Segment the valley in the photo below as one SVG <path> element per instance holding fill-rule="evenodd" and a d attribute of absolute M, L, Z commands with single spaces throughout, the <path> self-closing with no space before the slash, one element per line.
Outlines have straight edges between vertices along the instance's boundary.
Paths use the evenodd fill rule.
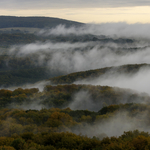
<path fill-rule="evenodd" d="M 0 16 L 0 130 L 0 148 L 15 150 L 24 149 L 30 149 L 46 150 L 51 149 L 55 150 L 84 149 L 94 150 L 103 149 L 103 150 L 118 149 L 149 149 L 150 145 L 150 90 L 150 58 L 150 46 L 149 42 L 150 38 L 148 34 L 139 31 L 145 27 L 144 32 L 149 32 L 149 27 L 139 24 L 130 25 L 125 23 L 87 24 L 57 18 L 39 17 L 20 17 Z M 136 146 L 141 142 L 141 148 Z"/>

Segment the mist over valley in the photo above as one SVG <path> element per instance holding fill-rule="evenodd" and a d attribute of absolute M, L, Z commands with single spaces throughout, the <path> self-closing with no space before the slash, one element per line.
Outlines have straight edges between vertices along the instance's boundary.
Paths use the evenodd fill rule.
<path fill-rule="evenodd" d="M 149 42 L 150 38 L 149 32 L 150 28 L 150 24 L 142 24 L 138 23 L 132 24 L 128 24 L 124 22 L 95 24 L 86 24 L 62 19 L 43 17 L 18 17 L 0 16 L 0 96 L 0 138 L 4 136 L 14 138 L 21 136 L 24 141 L 26 137 L 25 135 L 33 134 L 31 140 L 40 145 L 45 145 L 46 141 L 51 134 L 62 137 L 66 135 L 71 137 L 76 136 L 88 140 L 94 140 L 91 142 L 97 142 L 98 147 L 106 147 L 107 140 L 112 142 L 114 138 L 124 140 L 123 137 L 133 134 L 132 142 L 133 138 L 149 138 L 150 126 L 149 116 L 150 110 L 150 46 Z M 45 136 L 44 141 L 38 141 L 35 136 Z M 57 149 L 60 147 L 52 142 L 51 147 Z M 68 140 L 60 138 L 62 143 Z M 82 149 L 87 149 L 81 144 Z M 80 149 L 78 146 L 76 149 Z"/>

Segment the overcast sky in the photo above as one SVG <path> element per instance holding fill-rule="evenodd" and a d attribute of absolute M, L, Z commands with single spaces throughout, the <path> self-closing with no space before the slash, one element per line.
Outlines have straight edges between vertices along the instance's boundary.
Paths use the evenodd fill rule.
<path fill-rule="evenodd" d="M 145 23 L 150 23 L 150 0 L 91 0 L 38 0 L 0 0 L 0 9 L 1 15 L 5 15 L 26 16 L 42 16 L 57 17 L 67 19 L 69 19 L 82 22 L 93 22 L 97 23 L 106 22 L 117 22 L 124 21 L 130 23 L 140 22 Z"/>

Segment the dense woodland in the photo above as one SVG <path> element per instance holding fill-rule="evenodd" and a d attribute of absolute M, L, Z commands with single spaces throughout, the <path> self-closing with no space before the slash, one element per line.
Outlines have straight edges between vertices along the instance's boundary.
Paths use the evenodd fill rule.
<path fill-rule="evenodd" d="M 53 57 L 52 53 L 42 51 L 25 55 L 17 55 L 22 45 L 36 43 L 46 43 L 50 42 L 55 44 L 60 43 L 78 44 L 78 42 L 91 42 L 92 44 L 82 48 L 77 48 L 71 49 L 72 54 L 77 51 L 84 53 L 94 48 L 94 43 L 101 43 L 100 49 L 105 47 L 105 44 L 112 44 L 116 45 L 109 48 L 113 52 L 118 56 L 122 56 L 128 52 L 136 52 L 147 48 L 149 46 L 139 47 L 133 42 L 138 42 L 134 39 L 126 38 L 113 38 L 108 36 L 87 34 L 76 35 L 72 34 L 66 35 L 43 35 L 38 32 L 40 29 L 44 29 L 43 32 L 53 28 L 60 24 L 69 27 L 80 27 L 86 24 L 77 22 L 55 18 L 41 17 L 22 17 L 0 16 L 0 150 L 88 150 L 150 150 L 150 96 L 146 93 L 140 93 L 134 90 L 115 87 L 97 85 L 97 86 L 92 85 L 76 84 L 76 81 L 85 80 L 90 80 L 97 77 L 102 77 L 108 74 L 122 74 L 131 76 L 138 73 L 142 69 L 149 69 L 150 65 L 146 63 L 138 64 L 130 64 L 121 66 L 100 68 L 99 69 L 68 73 L 52 68 L 48 65 L 48 61 Z M 36 88 L 23 88 L 21 85 L 34 83 L 38 81 L 43 81 L 42 90 L 40 90 L 40 85 Z M 39 64 L 39 58 L 44 54 L 43 63 Z M 14 53 L 9 52 L 15 47 Z M 122 43 L 125 46 L 121 47 Z"/>
<path fill-rule="evenodd" d="M 6 87 L 11 86 L 21 85 L 25 83 L 33 83 L 38 82 L 38 81 L 47 79 L 50 77 L 54 77 L 60 75 L 60 72 L 56 72 L 50 71 L 50 69 L 46 66 L 36 66 L 35 62 L 29 57 L 19 57 L 21 58 L 6 56 L 8 55 L 3 55 L 1 56 L 0 57 L 0 84 L 2 87 Z"/>
<path fill-rule="evenodd" d="M 0 35 L 0 40 L 1 38 L 0 42 L 0 46 L 4 48 L 7 48 L 12 45 L 21 44 L 25 44 L 35 42 L 39 40 L 40 40 L 42 39 L 37 36 L 33 34 L 16 33 L 11 34 L 9 33 L 3 33 L 1 34 Z"/>
<path fill-rule="evenodd" d="M 83 150 L 87 149 L 88 150 L 108 150 L 117 149 L 122 150 L 126 149 L 135 150 L 135 149 L 140 150 L 149 149 L 150 145 L 149 143 L 150 141 L 150 135 L 146 132 L 140 132 L 137 130 L 134 131 L 124 132 L 124 134 L 117 138 L 118 137 L 105 138 L 101 141 L 94 137 L 93 138 L 89 138 L 85 136 L 78 135 L 71 133 L 65 132 L 67 133 L 49 133 L 35 134 L 28 132 L 19 135 L 14 135 L 10 137 L 1 137 L 1 141 L 0 145 L 1 149 L 12 150 L 20 150 L 18 149 L 30 150 L 34 149 L 41 150 L 58 150 L 56 149 L 63 150 L 78 149 Z M 4 144 L 5 142 L 5 146 L 3 146 Z"/>
<path fill-rule="evenodd" d="M 45 108 L 52 108 L 50 107 L 58 108 L 62 108 L 67 107 L 75 101 L 75 97 L 80 97 L 80 95 L 84 97 L 76 104 L 76 109 L 77 109 L 81 108 L 79 107 L 83 105 L 87 106 L 83 109 L 88 109 L 93 111 L 97 111 L 101 109 L 102 107 L 107 106 L 114 104 L 120 104 L 125 102 L 128 103 L 149 103 L 150 97 L 145 93 L 143 93 L 139 94 L 133 91 L 126 89 L 114 88 L 106 86 L 102 86 L 82 85 L 77 85 L 74 84 L 70 85 L 61 85 L 53 86 L 49 85 L 45 86 L 44 90 L 43 92 L 39 92 L 38 88 L 29 89 L 25 89 L 19 88 L 14 90 L 14 91 L 2 89 L 0 91 L 1 98 L 0 105 L 1 108 L 16 107 L 22 107 L 26 104 L 31 105 L 29 104 L 35 103 L 35 105 L 40 105 Z M 92 106 L 89 105 L 92 104 Z"/>
<path fill-rule="evenodd" d="M 138 113 L 139 118 L 135 118 L 140 122 L 146 122 L 147 126 L 149 123 L 146 118 L 146 120 L 141 120 L 140 115 L 149 110 L 149 106 L 145 105 L 135 104 L 128 104 L 120 105 L 112 105 L 104 108 L 97 112 L 83 111 L 84 110 L 78 111 L 73 111 L 68 108 L 64 109 L 41 109 L 40 111 L 34 110 L 27 110 L 27 111 L 16 109 L 1 109 L 0 114 L 1 114 L 0 121 L 1 134 L 0 141 L 0 148 L 7 149 L 53 149 L 94 149 L 105 149 L 109 150 L 114 149 L 118 149 L 122 150 L 127 149 L 149 149 L 150 143 L 150 137 L 149 133 L 145 132 L 141 132 L 137 130 L 133 131 L 124 132 L 121 136 L 117 137 L 111 137 L 109 138 L 105 133 L 91 137 L 85 135 L 72 133 L 76 131 L 73 129 L 83 130 L 87 124 L 93 125 L 93 128 L 96 123 L 100 124 L 106 121 L 110 118 L 117 112 L 124 110 L 128 110 L 129 112 L 128 116 L 133 120 Z M 147 113 L 147 118 L 149 115 Z"/>

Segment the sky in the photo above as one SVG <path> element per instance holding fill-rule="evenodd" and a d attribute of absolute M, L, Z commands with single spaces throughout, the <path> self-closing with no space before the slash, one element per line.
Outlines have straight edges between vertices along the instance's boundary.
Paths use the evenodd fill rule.
<path fill-rule="evenodd" d="M 91 0 L 39 0 L 0 0 L 0 15 L 19 16 L 40 16 L 55 17 L 60 18 L 77 21 L 85 23 L 96 23 L 117 22 L 126 22 L 130 24 L 137 23 L 150 23 L 150 0 Z"/>

